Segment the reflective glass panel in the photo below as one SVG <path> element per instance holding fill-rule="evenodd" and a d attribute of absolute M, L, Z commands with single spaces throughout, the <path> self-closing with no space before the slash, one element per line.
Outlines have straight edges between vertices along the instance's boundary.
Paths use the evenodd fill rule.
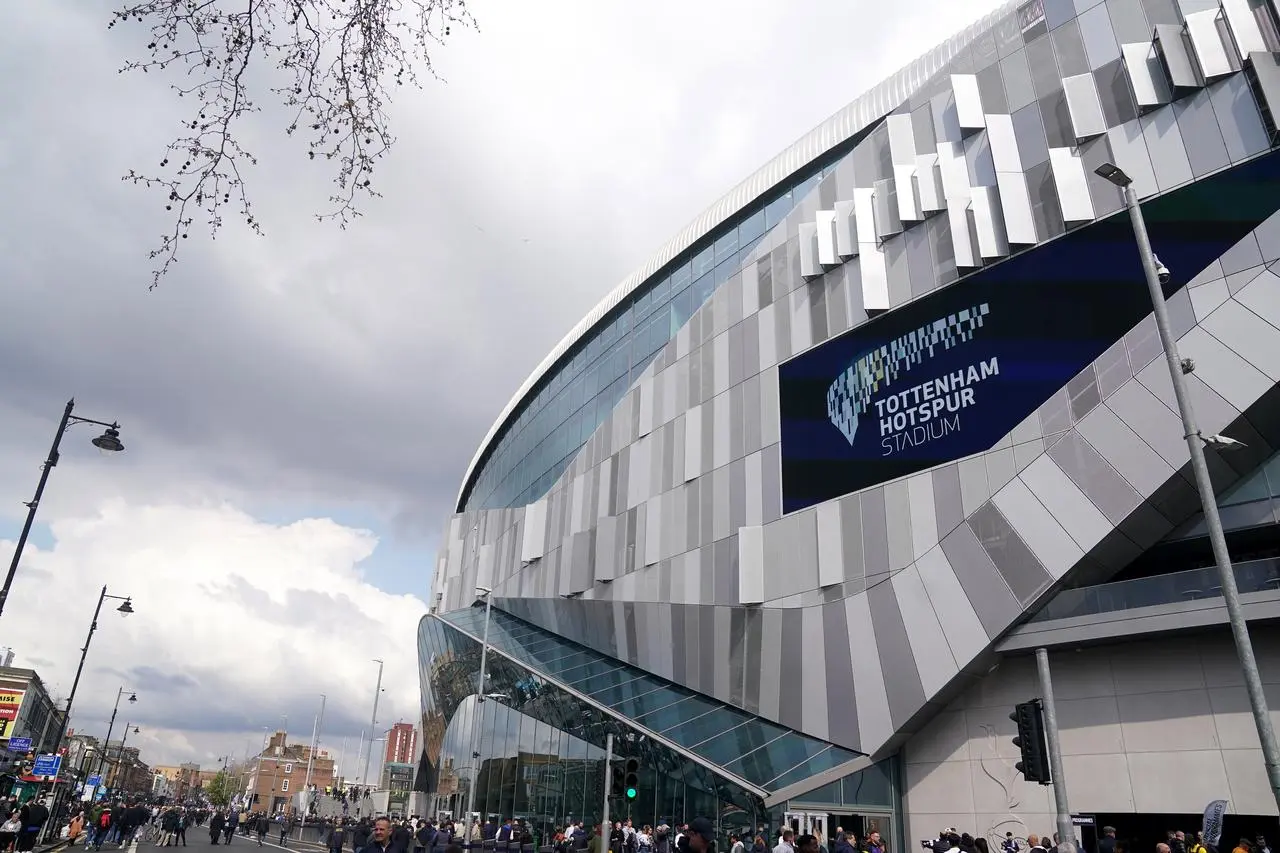
<path fill-rule="evenodd" d="M 726 771 L 763 788 L 780 787 L 772 780 L 784 776 L 800 778 L 852 759 L 857 754 L 753 717 L 740 709 L 674 685 L 644 671 L 540 629 L 496 607 L 492 611 L 490 630 L 491 646 L 513 657 L 535 659 L 526 649 L 539 649 L 538 656 L 554 654 L 547 646 L 547 640 L 558 640 L 566 655 L 539 669 L 562 683 L 588 695 L 645 730 L 658 733 Z M 483 628 L 483 608 L 478 606 L 439 617 L 467 629 L 476 645 Z M 519 686 L 503 691 L 496 676 L 490 690 L 523 697 L 557 691 L 549 684 L 522 674 Z M 491 666 L 510 665 L 506 658 L 490 654 Z M 709 775 L 707 785 L 721 785 L 719 777 Z M 475 685 L 462 685 L 463 692 L 471 692 Z M 802 765 L 807 771 L 794 770 Z"/>

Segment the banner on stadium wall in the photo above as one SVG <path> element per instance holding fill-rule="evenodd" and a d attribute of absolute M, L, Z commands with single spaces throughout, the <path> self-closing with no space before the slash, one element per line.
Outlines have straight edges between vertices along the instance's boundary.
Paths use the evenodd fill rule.
<path fill-rule="evenodd" d="M 1059 395 L 1061 416 L 1052 419 L 1053 429 L 1066 429 L 1098 403 L 1097 378 L 1084 370 L 1152 312 L 1129 217 L 1122 211 L 967 275 L 822 343 L 778 366 L 782 508 L 787 513 L 991 449 L 1051 397 Z M 1280 208 L 1280 153 L 1273 152 L 1142 203 L 1152 245 L 1174 276 L 1164 289 L 1167 299 Z M 912 287 L 937 273 L 928 260 L 898 257 L 895 262 L 907 265 Z M 1175 312 L 1175 325 L 1190 320 L 1191 309 L 1183 295 L 1180 315 Z"/>

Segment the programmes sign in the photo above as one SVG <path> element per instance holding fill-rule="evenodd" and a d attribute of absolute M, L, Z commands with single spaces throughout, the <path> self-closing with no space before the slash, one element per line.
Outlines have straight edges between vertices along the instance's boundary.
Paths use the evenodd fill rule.
<path fill-rule="evenodd" d="M 1122 283 L 1086 279 L 1021 281 L 1006 276 L 982 278 L 981 274 L 878 318 L 793 359 L 779 367 L 783 502 L 787 512 L 989 449 L 1123 335 L 1149 311 L 1149 302 L 1141 279 Z"/>
<path fill-rule="evenodd" d="M 14 724 L 18 716 L 25 695 L 24 691 L 0 690 L 0 739 L 7 739 L 11 735 Z"/>

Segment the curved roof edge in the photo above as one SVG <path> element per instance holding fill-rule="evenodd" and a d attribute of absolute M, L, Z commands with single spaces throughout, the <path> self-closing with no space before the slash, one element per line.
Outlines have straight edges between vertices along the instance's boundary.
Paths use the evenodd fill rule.
<path fill-rule="evenodd" d="M 491 426 L 468 465 L 455 504 L 455 512 L 462 512 L 466 488 L 489 446 L 521 402 L 554 365 L 591 328 L 657 271 L 723 222 L 793 174 L 897 108 L 950 62 L 965 47 L 995 24 L 996 20 L 1014 10 L 1021 0 L 1007 0 L 996 9 L 892 75 L 819 124 L 723 196 L 670 239 L 646 263 L 626 277 L 565 335 L 522 383 Z"/>

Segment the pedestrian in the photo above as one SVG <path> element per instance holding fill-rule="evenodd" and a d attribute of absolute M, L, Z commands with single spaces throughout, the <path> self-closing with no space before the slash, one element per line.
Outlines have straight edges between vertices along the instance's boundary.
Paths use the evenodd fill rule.
<path fill-rule="evenodd" d="M 234 809 L 228 812 L 225 819 L 223 829 L 225 845 L 230 845 L 234 834 L 239 823 L 239 816 Z"/>
<path fill-rule="evenodd" d="M 33 850 L 39 836 L 40 831 L 50 816 L 48 810 L 40 801 L 30 801 L 19 809 L 19 818 L 22 824 L 22 829 L 16 841 L 15 848 L 23 853 Z"/>
<path fill-rule="evenodd" d="M 279 828 L 279 844 L 283 847 L 287 847 L 287 843 L 288 835 L 294 830 L 294 823 L 292 815 L 282 818 Z"/>
<path fill-rule="evenodd" d="M 225 817 L 219 812 L 215 812 L 212 816 L 209 827 L 210 839 L 210 844 L 216 846 L 219 842 L 219 837 L 221 836 L 225 826 Z"/>
<path fill-rule="evenodd" d="M 256 830 L 258 838 L 258 846 L 263 846 L 263 843 L 270 829 L 270 821 L 266 813 L 264 812 L 258 815 L 256 822 Z"/>
<path fill-rule="evenodd" d="M 176 823 L 174 843 L 175 848 L 180 840 L 183 846 L 187 846 L 185 838 L 185 831 L 190 817 L 188 811 L 183 809 L 178 812 L 176 819 Z"/>

